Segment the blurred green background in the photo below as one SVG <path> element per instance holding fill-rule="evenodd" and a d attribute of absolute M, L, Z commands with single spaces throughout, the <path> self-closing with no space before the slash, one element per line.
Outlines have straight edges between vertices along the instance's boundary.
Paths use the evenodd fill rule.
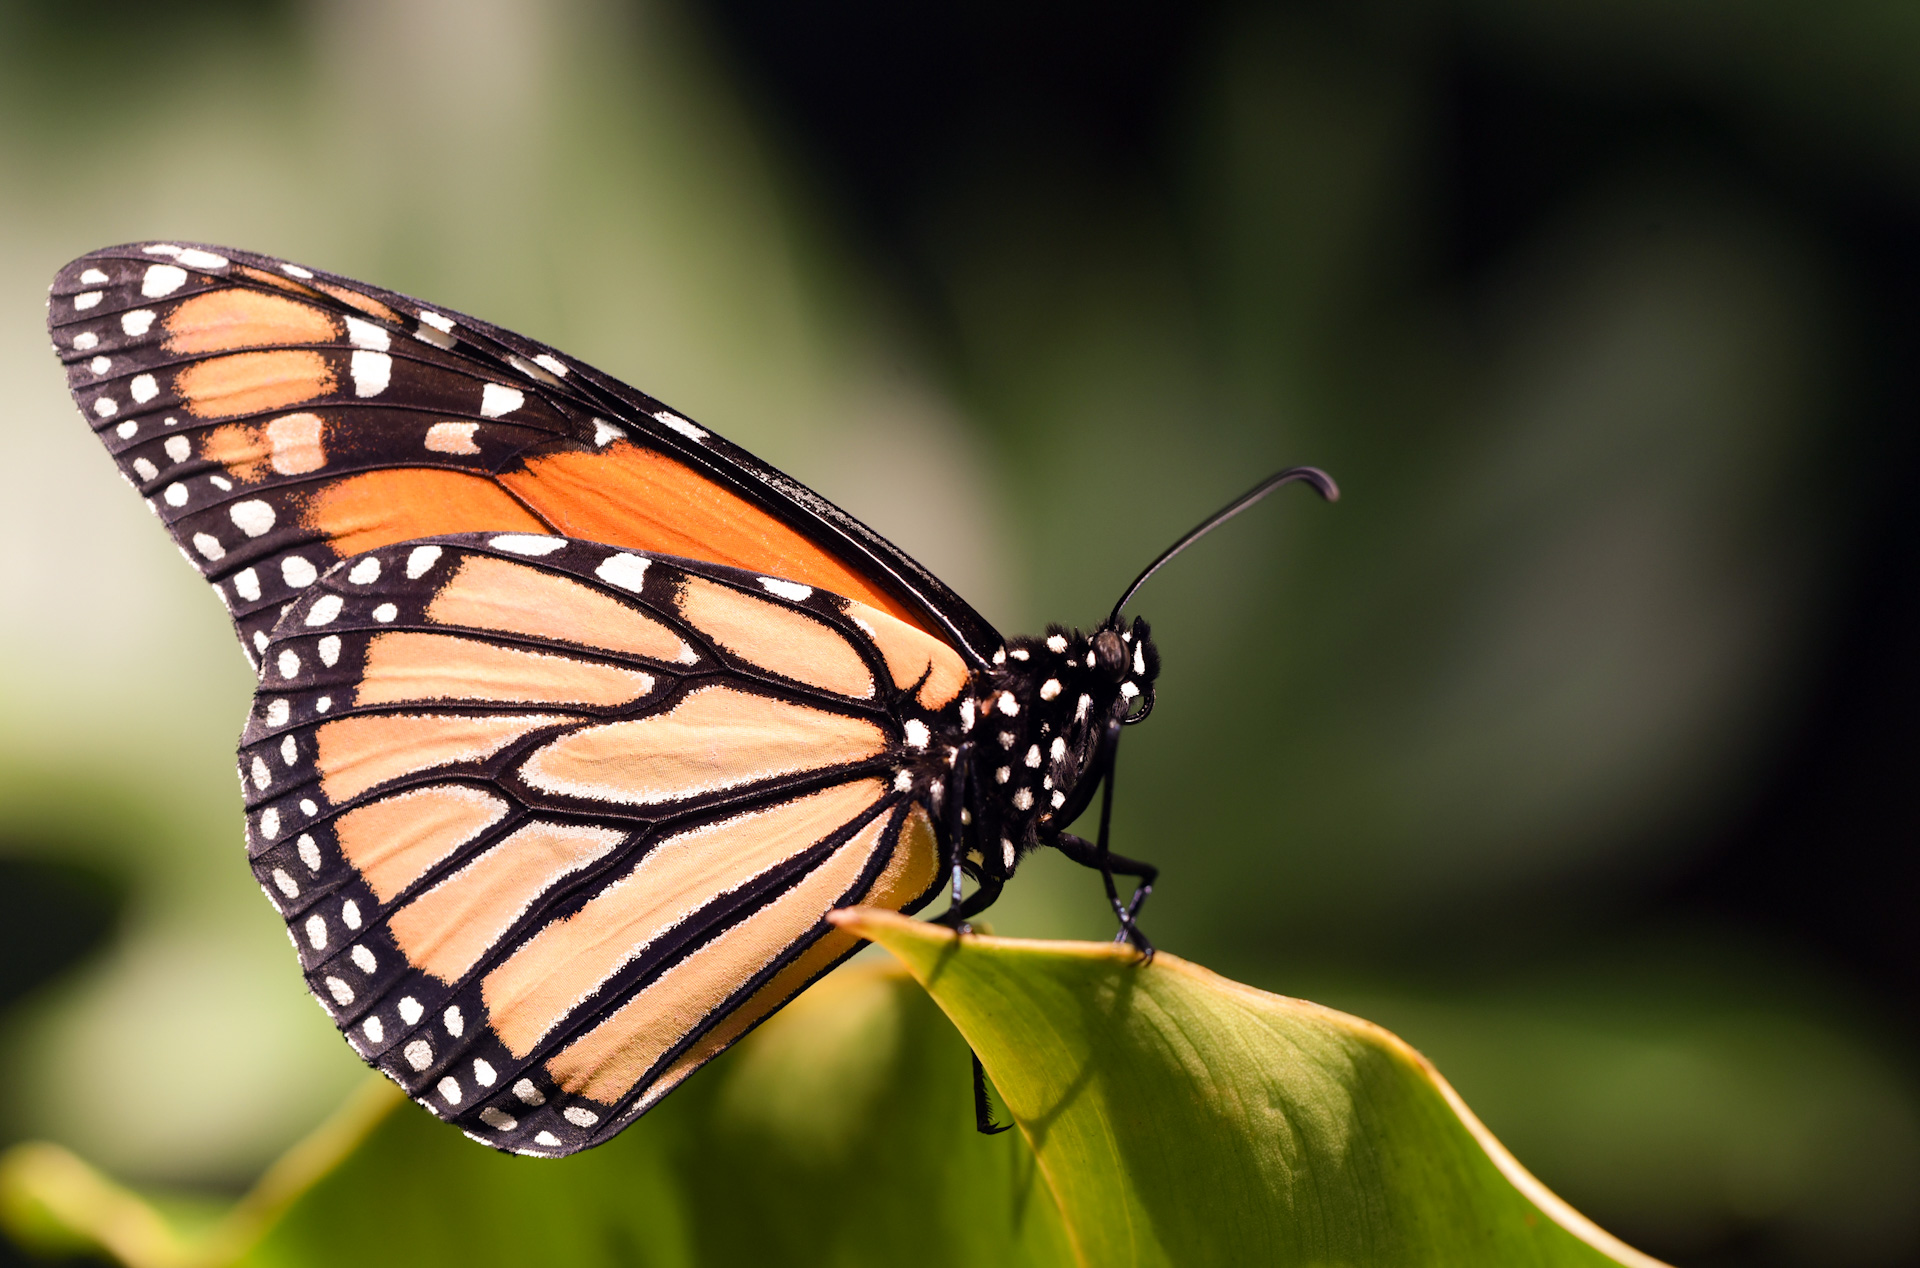
<path fill-rule="evenodd" d="M 1142 593 L 1165 660 L 1158 710 L 1124 748 L 1116 846 L 1164 867 L 1146 925 L 1161 945 L 1250 982 L 1369 1015 L 1424 1049 L 1528 1167 L 1614 1233 L 1684 1265 L 1920 1265 L 1920 873 L 1911 767 L 1919 747 L 1920 7 L 1883 3 L 1428 0 L 1423 3 L 782 5 L 763 0 L 339 0 L 0 4 L 0 360 L 5 486 L 0 515 L 0 1134 L 54 1137 L 126 1177 L 183 1190 L 234 1190 L 338 1100 L 361 1069 L 302 991 L 282 930 L 246 872 L 230 757 L 250 686 L 218 603 L 178 561 L 73 412 L 41 323 L 53 269 L 92 246 L 167 235 L 263 250 L 424 296 L 550 341 L 641 386 L 822 491 L 927 562 L 1008 633 L 1098 620 L 1132 572 L 1199 516 L 1280 464 L 1317 462 L 1342 481 L 1339 507 L 1288 496 L 1210 539 Z M 1004 934 L 1106 937 L 1097 883 L 1060 859 L 1035 858 L 992 917 Z"/>

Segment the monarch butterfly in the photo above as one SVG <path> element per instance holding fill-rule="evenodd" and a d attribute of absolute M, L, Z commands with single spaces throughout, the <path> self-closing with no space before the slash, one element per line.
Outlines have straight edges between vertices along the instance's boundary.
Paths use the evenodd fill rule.
<path fill-rule="evenodd" d="M 1334 482 L 1312 467 L 1279 472 L 1204 522 L 1142 572 L 1098 630 L 1007 639 L 923 567 L 837 507 L 659 402 L 539 342 L 403 296 L 266 256 L 152 241 L 96 251 L 62 268 L 51 291 L 48 325 L 82 415 L 226 606 L 259 682 L 238 750 L 251 866 L 285 922 L 311 991 L 361 1057 L 481 1144 L 536 1156 L 562 1156 L 608 1140 L 701 1066 L 857 948 L 824 914 L 857 902 L 915 912 L 950 884 L 949 925 L 989 906 L 1028 850 L 1047 844 L 1101 873 L 1122 937 L 1151 954 L 1137 919 L 1156 869 L 1107 850 L 1114 757 L 1122 727 L 1151 710 L 1159 664 L 1146 622 L 1121 616 L 1138 585 L 1187 544 L 1281 485 L 1299 479 L 1334 500 Z M 1096 841 L 1065 832 L 1105 787 Z"/>

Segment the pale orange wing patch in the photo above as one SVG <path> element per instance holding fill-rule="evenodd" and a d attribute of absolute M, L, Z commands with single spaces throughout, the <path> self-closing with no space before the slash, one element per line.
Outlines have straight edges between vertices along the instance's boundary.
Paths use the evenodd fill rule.
<path fill-rule="evenodd" d="M 921 683 L 916 698 L 923 708 L 939 711 L 953 701 L 972 676 L 964 660 L 947 645 L 915 627 L 858 601 L 848 600 L 843 604 L 846 613 L 869 637 L 884 657 L 895 688 L 905 690 Z"/>
<path fill-rule="evenodd" d="M 618 666 L 510 647 L 458 636 L 407 631 L 376 636 L 370 643 L 355 702 L 361 706 L 432 701 L 463 701 L 501 703 L 573 704 L 609 707 L 631 703 L 652 691 L 657 679 L 651 674 Z"/>
<path fill-rule="evenodd" d="M 583 1000 L 650 943 L 712 900 L 809 849 L 882 799 L 886 785 L 862 779 L 674 836 L 653 846 L 634 870 L 568 918 L 550 924 L 485 977 L 483 987 L 490 1023 L 509 1050 L 523 1057 Z"/>
<path fill-rule="evenodd" d="M 382 902 L 389 901 L 443 860 L 506 816 L 510 808 L 504 800 L 464 785 L 439 785 L 405 792 L 352 809 L 335 822 L 340 850 Z"/>
<path fill-rule="evenodd" d="M 548 1072 L 567 1091 L 609 1104 L 626 1095 L 668 1051 L 696 1030 L 748 980 L 773 963 L 821 923 L 823 916 L 855 888 L 886 831 L 884 819 L 868 825 L 784 893 L 686 956 L 585 1034 L 545 1062 Z"/>
<path fill-rule="evenodd" d="M 678 608 L 689 624 L 744 661 L 787 678 L 851 698 L 868 699 L 874 695 L 873 677 L 862 657 L 842 635 L 813 615 L 702 577 L 688 577 L 678 595 Z"/>
<path fill-rule="evenodd" d="M 320 725 L 316 734 L 318 767 L 324 792 L 335 804 L 344 803 L 381 784 L 406 774 L 461 762 L 480 762 L 534 731 L 580 720 L 562 715 L 372 714 L 340 718 Z"/>
<path fill-rule="evenodd" d="M 435 595 L 425 614 L 433 622 L 557 640 L 660 660 L 690 664 L 698 658 L 679 635 L 654 617 L 582 584 L 530 566 L 493 557 L 468 555 L 450 581 Z"/>
<path fill-rule="evenodd" d="M 540 897 L 566 876 L 606 857 L 628 835 L 618 830 L 587 825 L 534 822 L 519 829 L 398 910 L 390 918 L 389 929 L 412 965 L 451 984 L 477 964 Z"/>
<path fill-rule="evenodd" d="M 336 342 L 344 333 L 338 320 L 311 304 L 247 289 L 235 288 L 204 292 L 180 303 L 162 322 L 165 350 L 179 354 L 202 354 L 281 344 L 320 344 Z"/>
<path fill-rule="evenodd" d="M 693 691 L 664 713 L 572 731 L 530 754 L 519 772 L 531 787 L 561 795 L 624 805 L 658 805 L 878 758 L 890 748 L 887 735 L 870 722 L 720 685 Z"/>

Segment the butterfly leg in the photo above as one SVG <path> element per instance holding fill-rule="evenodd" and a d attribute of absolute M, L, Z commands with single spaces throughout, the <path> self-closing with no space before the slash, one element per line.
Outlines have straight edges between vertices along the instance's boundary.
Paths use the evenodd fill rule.
<path fill-rule="evenodd" d="M 962 888 L 967 850 L 964 833 L 966 825 L 967 774 L 971 767 L 971 745 L 963 745 L 956 756 L 952 775 L 945 792 L 949 848 L 951 852 L 951 897 L 948 909 L 933 920 L 965 933 L 971 931 L 965 921 L 994 904 L 1003 888 L 1003 879 L 982 871 L 978 876 L 979 884 L 973 896 L 964 897 Z"/>
<path fill-rule="evenodd" d="M 1107 896 L 1121 928 L 1114 941 L 1127 941 L 1140 952 L 1144 961 L 1150 961 L 1154 953 L 1153 946 L 1137 923 L 1138 913 L 1151 893 L 1158 874 L 1153 865 L 1113 854 L 1108 847 L 1117 753 L 1118 727 L 1111 725 L 1103 742 L 1103 779 L 1101 817 L 1097 841 L 1092 844 L 1073 834 L 1060 833 L 1053 844 L 1073 861 L 1100 871 Z M 1135 878 L 1139 881 L 1131 898 L 1123 903 L 1114 881 L 1115 874 Z"/>
<path fill-rule="evenodd" d="M 984 1069 L 977 1055 L 971 1052 L 973 1089 L 976 1129 L 980 1134 L 991 1135 L 1002 1133 L 1012 1127 L 1013 1123 L 999 1124 L 994 1121 L 992 1108 L 988 1093 Z"/>

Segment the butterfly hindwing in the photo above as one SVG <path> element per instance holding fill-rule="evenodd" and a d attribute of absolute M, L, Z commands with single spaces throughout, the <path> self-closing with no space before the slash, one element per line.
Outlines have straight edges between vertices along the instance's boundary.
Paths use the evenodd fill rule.
<path fill-rule="evenodd" d="M 494 1147 L 558 1155 L 601 1142 L 854 948 L 823 922 L 827 910 L 858 901 L 914 910 L 935 888 L 940 857 L 922 789 L 905 773 L 930 724 L 955 709 L 968 669 L 946 644 L 867 605 L 795 581 L 548 535 L 498 533 L 396 543 L 350 559 L 304 589 L 279 620 L 262 654 L 261 681 L 239 754 L 254 872 L 287 921 L 311 988 L 358 1051 L 436 1113 Z"/>
<path fill-rule="evenodd" d="M 230 609 L 245 649 L 257 658 L 281 610 L 340 559 L 401 541 L 467 531 L 557 533 L 783 576 L 861 601 L 942 639 L 978 668 L 1001 642 L 989 625 L 913 560 L 822 498 L 642 393 L 533 340 L 406 297 L 279 260 L 228 249 L 147 242 L 93 252 L 61 270 L 49 300 L 49 328 L 77 403 L 122 468 Z"/>

